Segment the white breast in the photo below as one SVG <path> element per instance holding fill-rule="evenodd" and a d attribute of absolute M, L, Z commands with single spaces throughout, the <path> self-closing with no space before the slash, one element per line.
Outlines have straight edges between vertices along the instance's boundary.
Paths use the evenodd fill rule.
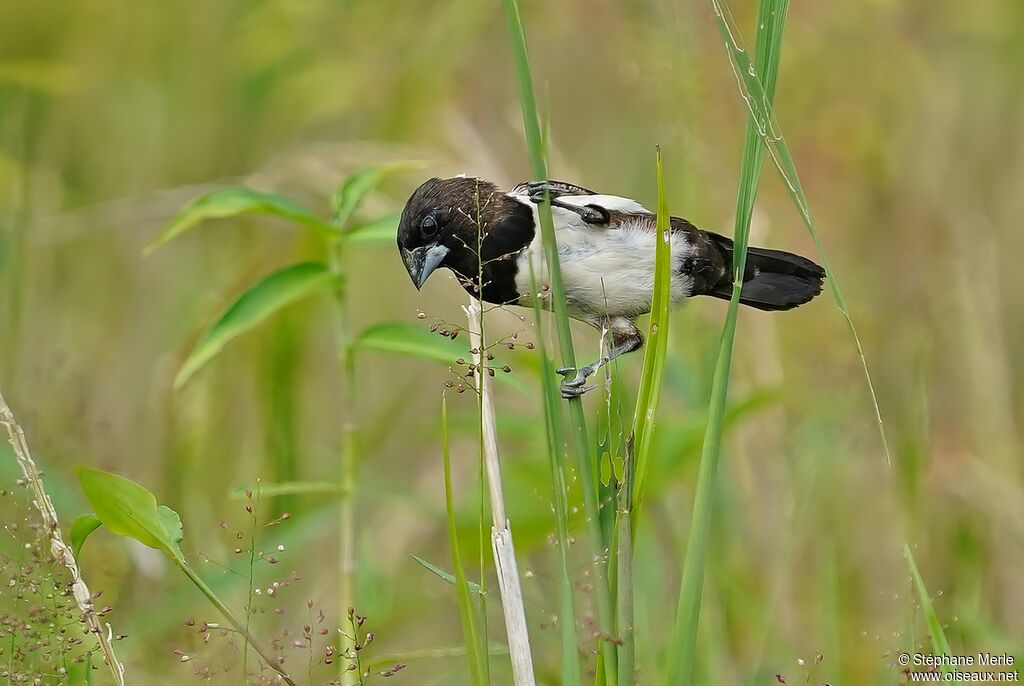
<path fill-rule="evenodd" d="M 627 222 L 616 228 L 593 227 L 585 223 L 572 211 L 555 207 L 553 211 L 562 277 L 570 314 L 576 318 L 591 320 L 605 316 L 625 316 L 631 318 L 649 311 L 653 291 L 656 244 L 657 235 L 646 222 Z M 519 255 L 516 283 L 521 305 L 532 305 L 534 292 L 539 296 L 544 307 L 550 308 L 549 275 L 544 257 L 539 229 L 528 249 Z M 672 246 L 672 300 L 674 305 L 689 296 L 693 281 L 680 273 L 682 262 L 693 250 L 681 234 L 675 234 Z M 577 199 L 612 209 L 634 212 L 648 212 L 634 201 L 614 196 L 563 196 L 558 199 L 564 202 Z M 531 283 L 531 261 L 534 269 L 536 291 Z"/>

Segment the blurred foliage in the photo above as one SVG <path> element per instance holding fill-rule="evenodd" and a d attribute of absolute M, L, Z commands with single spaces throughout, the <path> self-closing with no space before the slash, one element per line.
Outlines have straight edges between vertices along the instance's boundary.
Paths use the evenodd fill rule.
<path fill-rule="evenodd" d="M 317 237 L 256 214 L 217 221 L 216 229 L 186 234 L 143 260 L 142 251 L 186 202 L 218 187 L 243 186 L 283 195 L 330 222 L 332 194 L 352 171 L 393 160 L 427 159 L 429 167 L 388 177 L 355 214 L 358 223 L 396 212 L 422 177 L 467 171 L 506 184 L 528 177 L 512 66 L 499 2 L 392 0 L 138 3 L 46 1 L 0 7 L 0 385 L 25 426 L 56 507 L 68 524 L 89 509 L 73 484 L 76 464 L 117 471 L 145 484 L 190 524 L 183 547 L 215 591 L 238 608 L 245 592 L 222 566 L 236 545 L 218 523 L 239 518 L 233 488 L 263 481 L 332 482 L 341 446 L 342 377 L 328 315 L 315 299 L 296 303 L 236 341 L 177 394 L 172 381 L 203 329 L 252 283 L 292 263 L 325 259 Z M 891 654 L 913 644 L 927 650 L 926 624 L 902 551 L 908 540 L 954 653 L 1019 649 L 1024 628 L 1021 447 L 1024 327 L 1020 218 L 1024 213 L 1024 3 L 872 0 L 857 4 L 793 2 L 782 57 L 777 114 L 872 366 L 894 453 L 891 469 L 884 463 L 858 361 L 841 316 L 825 297 L 791 314 L 740 313 L 697 662 L 701 683 L 765 684 L 822 654 L 814 679 L 847 684 L 892 683 Z M 727 232 L 733 211 L 745 113 L 708 3 L 575 1 L 523 4 L 540 109 L 550 118 L 551 175 L 654 203 L 653 147 L 660 142 L 669 174 L 668 206 L 700 226 Z M 358 356 L 359 470 L 358 608 L 377 633 L 374 649 L 389 654 L 462 645 L 456 596 L 406 553 L 437 562 L 449 559 L 437 410 L 446 367 L 367 349 Z M 643 683 L 651 682 L 665 645 L 677 581 L 724 304 L 697 301 L 672 317 L 667 370 L 636 549 L 637 661 Z M 186 621 L 214 620 L 204 601 L 158 554 L 100 532 L 84 547 L 82 563 L 93 589 L 102 589 L 132 683 L 180 684 L 202 665 L 238 666 L 238 649 L 220 640 L 207 647 Z M 499 357 L 529 394 L 498 385 L 507 503 L 517 536 L 540 680 L 558 681 L 558 564 L 535 352 L 518 345 Z M 392 245 L 372 239 L 344 254 L 355 331 L 392 321 L 426 329 L 416 311 L 459 326 L 464 292 L 444 278 L 416 293 Z M 336 497 L 331 492 L 289 495 L 289 519 L 273 536 L 286 549 L 274 574 L 303 577 L 276 605 L 293 627 L 303 625 L 309 597 L 331 614 L 337 591 Z M 466 573 L 477 577 L 475 402 L 449 394 L 453 487 Z M 752 229 L 751 242 L 813 254 L 813 246 L 779 179 L 765 172 Z M 467 684 L 465 657 L 447 649 L 390 677 L 395 684 Z M 523 329 L 520 312 L 494 312 L 487 327 L 497 336 Z M 735 1 L 735 16 L 751 45 L 756 3 Z M 636 388 L 640 356 L 618 363 L 619 383 Z M 571 569 L 585 590 L 589 556 L 578 548 Z M 580 354 L 598 349 L 593 333 L 582 327 L 575 335 Z M 507 682 L 507 656 L 491 656 L 495 683 Z M 489 603 L 491 639 L 502 638 L 500 612 Z M 8 490 L 15 488 L 11 460 L 0 459 Z M 583 539 L 584 524 L 577 510 L 569 534 Z M 237 673 L 217 671 L 215 683 L 238 683 Z M 570 508 L 581 506 L 578 484 L 570 484 Z M 174 650 L 203 655 L 184 664 Z M 593 610 L 584 589 L 577 606 Z"/>

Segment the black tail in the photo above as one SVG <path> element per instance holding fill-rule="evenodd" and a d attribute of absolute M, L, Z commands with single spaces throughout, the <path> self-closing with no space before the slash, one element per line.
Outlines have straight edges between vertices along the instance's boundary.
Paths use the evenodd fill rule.
<path fill-rule="evenodd" d="M 811 260 L 792 253 L 764 248 L 748 247 L 743 286 L 739 303 L 765 311 L 788 310 L 808 302 L 822 291 L 822 282 L 826 275 L 823 268 Z M 707 231 L 726 257 L 729 268 L 726 277 L 707 295 L 728 300 L 732 297 L 732 268 L 733 240 Z"/>

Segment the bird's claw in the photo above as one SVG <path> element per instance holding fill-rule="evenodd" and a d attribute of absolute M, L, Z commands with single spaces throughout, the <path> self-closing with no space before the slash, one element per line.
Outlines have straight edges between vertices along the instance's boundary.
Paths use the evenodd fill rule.
<path fill-rule="evenodd" d="M 564 399 L 570 399 L 579 397 L 585 393 L 597 387 L 594 385 L 590 385 L 570 386 L 565 383 L 563 383 L 561 387 L 561 397 Z"/>
<path fill-rule="evenodd" d="M 585 386 L 587 379 L 592 371 L 585 368 L 579 369 L 571 367 L 562 367 L 556 369 L 556 373 L 566 378 L 560 383 L 561 396 L 566 399 L 578 397 L 596 387 L 595 385 Z"/>
<path fill-rule="evenodd" d="M 530 200 L 536 204 L 542 203 L 546 196 L 553 200 L 561 194 L 546 181 L 540 181 L 534 180 L 526 183 L 527 188 L 529 189 L 528 196 Z"/>

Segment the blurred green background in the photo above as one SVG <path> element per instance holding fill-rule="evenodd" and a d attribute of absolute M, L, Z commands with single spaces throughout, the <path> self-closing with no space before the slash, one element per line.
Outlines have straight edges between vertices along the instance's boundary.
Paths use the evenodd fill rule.
<path fill-rule="evenodd" d="M 71 471 L 78 464 L 115 470 L 145 484 L 183 515 L 186 552 L 238 605 L 242 591 L 213 560 L 232 564 L 234 541 L 218 524 L 245 525 L 244 503 L 228 496 L 240 484 L 336 479 L 345 415 L 327 297 L 304 301 L 235 343 L 177 394 L 172 377 L 201 330 L 253 280 L 291 261 L 321 257 L 306 236 L 270 219 L 250 218 L 209 225 L 142 259 L 141 250 L 185 201 L 229 182 L 286 194 L 327 217 L 329 196 L 345 176 L 360 167 L 400 159 L 428 159 L 426 170 L 394 176 L 366 201 L 364 216 L 396 211 L 423 177 L 465 172 L 509 184 L 529 176 L 504 18 L 499 2 L 397 0 L 131 3 L 3 0 L 0 6 L 0 386 L 24 425 L 59 511 L 68 521 L 87 510 Z M 856 351 L 841 315 L 827 295 L 793 313 L 741 313 L 700 644 L 699 683 L 767 685 L 783 672 L 792 684 L 805 678 L 797 659 L 824 655 L 811 683 L 897 684 L 896 652 L 927 643 L 901 547 L 911 543 L 956 653 L 1021 650 L 1024 633 L 1024 479 L 1020 459 L 1024 272 L 1015 263 L 1024 248 L 1024 2 L 870 1 L 858 3 L 793 2 L 786 32 L 776 104 L 829 256 L 844 289 L 873 371 L 893 453 L 887 466 Z M 522 4 L 541 107 L 550 121 L 551 175 L 654 205 L 654 144 L 663 148 L 670 210 L 707 229 L 730 232 L 745 113 L 708 2 L 573 0 Z M 438 427 L 445 365 L 360 352 L 356 414 L 361 427 L 357 506 L 359 611 L 369 616 L 376 655 L 461 644 L 454 590 L 415 564 L 408 552 L 448 566 Z M 639 683 L 653 683 L 671 625 L 711 373 L 725 303 L 696 301 L 674 318 L 649 505 L 637 537 Z M 216 666 L 213 683 L 241 683 L 235 651 L 222 640 L 205 647 L 185 620 L 215 619 L 203 598 L 156 554 L 106 534 L 91 539 L 81 560 L 91 586 L 103 590 L 132 684 L 187 684 L 198 667 Z M 517 350 L 502 356 L 532 392 L 498 386 L 506 491 L 520 555 L 539 677 L 558 683 L 557 560 L 535 353 Z M 268 634 L 282 620 L 301 630 L 308 596 L 337 620 L 337 503 L 322 494 L 264 502 L 264 516 L 289 511 L 288 524 L 265 532 L 267 549 L 287 543 L 279 568 L 259 572 L 269 580 L 297 571 L 303 577 L 261 621 Z M 355 329 L 386 321 L 416 322 L 417 310 L 459 324 L 464 292 L 448 277 L 415 292 L 392 245 L 352 250 L 347 264 Z M 813 255 L 815 250 L 776 174 L 766 167 L 751 242 Z M 476 561 L 475 402 L 451 394 L 457 488 L 469 560 Z M 459 685 L 469 678 L 460 657 L 411 661 L 394 683 Z M 732 7 L 751 46 L 756 2 L 735 0 Z M 573 559 L 585 610 L 588 560 L 581 544 Z M 575 341 L 583 359 L 597 355 L 597 336 L 581 327 Z M 513 313 L 495 313 L 489 330 L 509 333 L 520 326 Z M 619 363 L 622 384 L 635 387 L 640 355 Z M 497 597 L 489 603 L 492 640 L 504 638 Z M 510 682 L 501 656 L 494 658 L 495 683 Z M 196 654 L 183 665 L 174 649 Z"/>

